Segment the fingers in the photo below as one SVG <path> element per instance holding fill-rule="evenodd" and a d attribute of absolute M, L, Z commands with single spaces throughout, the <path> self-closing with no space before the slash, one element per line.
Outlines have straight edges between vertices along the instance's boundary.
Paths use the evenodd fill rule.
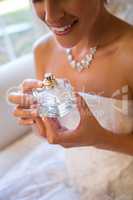
<path fill-rule="evenodd" d="M 46 132 L 46 136 L 49 143 L 52 144 L 56 144 L 55 137 L 56 139 L 56 127 L 57 127 L 56 123 L 53 122 L 55 121 L 51 122 L 52 119 L 48 118 L 50 119 L 46 118 L 43 118 L 43 122 L 45 123 Z"/>
<path fill-rule="evenodd" d="M 54 118 L 50 117 L 52 118 L 47 117 L 43 117 L 42 120 L 46 123 L 47 129 L 57 130 L 61 130 L 62 128 L 62 127 L 58 119 L 56 118 Z"/>
<path fill-rule="evenodd" d="M 50 118 L 47 117 L 43 118 L 42 118 L 45 125 L 46 131 L 46 135 L 47 139 L 50 144 L 59 144 L 59 132 L 63 131 L 62 130 L 62 128 L 58 120 L 59 119 L 54 118 Z"/>
<path fill-rule="evenodd" d="M 13 112 L 13 114 L 15 117 L 26 118 L 33 118 L 33 119 L 38 116 L 37 109 L 24 109 L 19 106 L 17 106 Z"/>
<path fill-rule="evenodd" d="M 44 123 L 41 118 L 37 116 L 37 114 L 36 110 L 27 109 L 26 111 L 26 109 L 16 108 L 16 109 L 13 113 L 15 117 L 20 117 L 20 119 L 18 119 L 18 123 L 21 125 L 34 125 L 34 126 L 36 129 L 37 133 L 40 133 L 38 134 L 44 137 L 46 137 L 46 129 Z"/>
<path fill-rule="evenodd" d="M 58 119 L 48 118 L 43 118 L 44 124 L 45 122 L 46 131 L 46 135 L 49 143 L 52 144 L 58 144 L 62 145 L 62 146 L 66 144 L 67 146 L 67 143 L 71 143 L 75 142 L 75 137 L 76 133 L 74 131 L 72 132 L 68 131 L 68 129 L 62 128 L 58 121 L 56 120 Z"/>
<path fill-rule="evenodd" d="M 89 108 L 84 98 L 77 93 L 76 94 L 77 106 L 80 113 L 81 123 L 83 119 L 84 121 L 84 119 L 87 115 L 89 118 L 92 114 L 92 113 Z"/>
<path fill-rule="evenodd" d="M 85 101 L 82 96 L 81 97 L 78 93 L 74 94 L 76 95 L 77 105 L 77 106 L 79 110 L 80 112 L 81 110 L 81 112 L 87 108 L 88 108 Z"/>
<path fill-rule="evenodd" d="M 34 125 L 34 127 L 36 130 L 36 131 L 40 136 L 45 137 L 46 137 L 46 129 L 44 124 L 41 118 L 39 117 L 37 117 L 33 119 L 26 118 L 22 117 L 24 118 L 20 118 L 18 121 L 18 122 L 20 125 L 24 125 L 28 126 L 29 125 Z"/>
<path fill-rule="evenodd" d="M 43 85 L 42 81 L 35 79 L 25 79 L 20 86 L 23 93 L 24 92 L 32 91 L 32 89 L 34 89 L 42 87 Z"/>
<path fill-rule="evenodd" d="M 19 125 L 26 125 L 24 126 L 33 125 L 35 123 L 33 119 L 29 119 L 21 118 L 18 120 Z"/>
<path fill-rule="evenodd" d="M 22 107 L 28 107 L 33 104 L 37 102 L 35 100 L 33 96 L 34 95 L 26 94 L 20 92 L 18 93 L 11 93 L 8 97 L 8 99 L 11 103 L 20 105 Z"/>
<path fill-rule="evenodd" d="M 32 94 L 32 89 L 34 89 L 39 88 L 43 86 L 43 82 L 39 80 L 33 79 L 28 79 L 24 80 L 20 86 L 20 91 L 15 93 L 16 92 L 13 92 L 8 95 L 8 99 L 11 103 L 15 104 L 19 104 L 20 106 L 27 107 L 34 103 L 35 103 L 36 100 L 35 99 Z"/>
<path fill-rule="evenodd" d="M 46 129 L 43 121 L 40 117 L 36 117 L 38 118 L 35 118 L 35 124 L 34 125 L 36 129 L 40 136 L 41 135 L 42 137 L 46 137 Z"/>

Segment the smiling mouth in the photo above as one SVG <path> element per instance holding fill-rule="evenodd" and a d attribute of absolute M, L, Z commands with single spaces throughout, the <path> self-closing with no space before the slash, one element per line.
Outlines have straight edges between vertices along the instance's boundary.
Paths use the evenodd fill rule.
<path fill-rule="evenodd" d="M 72 28 L 78 23 L 78 20 L 74 20 L 72 23 L 65 26 L 59 27 L 50 27 L 50 28 L 56 35 L 60 35 L 58 36 L 69 34 L 67 33 L 71 32 Z"/>

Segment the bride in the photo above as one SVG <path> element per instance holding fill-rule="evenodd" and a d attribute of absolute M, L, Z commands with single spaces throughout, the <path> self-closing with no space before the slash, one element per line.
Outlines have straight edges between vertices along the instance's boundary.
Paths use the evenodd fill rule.
<path fill-rule="evenodd" d="M 9 95 L 10 101 L 17 105 L 14 111 L 14 116 L 19 118 L 19 123 L 25 125 L 35 125 L 38 131 L 38 134 L 47 139 L 50 144 L 58 144 L 66 148 L 66 164 L 69 176 L 69 184 L 78 190 L 80 199 L 91 200 L 132 200 L 133 198 L 133 137 L 133 106 L 132 102 L 133 98 L 133 60 L 132 56 L 133 48 L 133 27 L 125 22 L 110 14 L 105 7 L 106 2 L 103 0 L 60 0 L 33 0 L 32 4 L 38 16 L 49 28 L 51 32 L 47 37 L 43 37 L 35 44 L 34 53 L 36 65 L 36 75 L 37 79 L 32 79 L 24 80 L 21 86 L 22 91 L 20 95 Z M 56 120 L 48 118 L 41 118 L 37 116 L 36 106 L 31 100 L 27 107 L 24 103 L 29 97 L 26 93 L 34 88 L 41 87 L 44 74 L 48 72 L 54 73 L 56 77 L 69 79 L 75 89 L 77 98 L 77 103 L 80 114 L 80 125 L 74 130 L 63 130 Z M 67 198 L 73 199 L 72 196 Z"/>

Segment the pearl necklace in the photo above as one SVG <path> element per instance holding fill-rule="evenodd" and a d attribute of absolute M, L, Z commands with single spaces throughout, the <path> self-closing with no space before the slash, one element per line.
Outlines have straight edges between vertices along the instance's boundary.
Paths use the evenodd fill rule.
<path fill-rule="evenodd" d="M 91 63 L 92 63 L 93 60 L 97 50 L 97 46 L 93 47 L 89 49 L 89 53 L 84 56 L 85 57 L 80 60 L 82 61 L 76 61 L 73 57 L 72 53 L 72 49 L 66 49 L 66 52 L 68 61 L 72 68 L 73 68 L 79 71 L 80 72 L 84 69 L 89 68 Z"/>

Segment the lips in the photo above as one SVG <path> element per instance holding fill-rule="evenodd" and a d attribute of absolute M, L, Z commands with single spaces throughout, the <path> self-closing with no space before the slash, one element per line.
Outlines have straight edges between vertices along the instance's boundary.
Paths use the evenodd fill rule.
<path fill-rule="evenodd" d="M 70 28 L 71 28 L 72 25 L 70 24 L 63 27 L 57 28 L 52 27 L 52 30 L 58 32 L 63 32 Z"/>
<path fill-rule="evenodd" d="M 67 25 L 58 27 L 52 27 L 51 25 L 50 29 L 57 35 L 63 35 L 67 34 L 71 31 L 73 26 L 78 22 L 78 20 L 74 20 L 73 22 Z"/>

